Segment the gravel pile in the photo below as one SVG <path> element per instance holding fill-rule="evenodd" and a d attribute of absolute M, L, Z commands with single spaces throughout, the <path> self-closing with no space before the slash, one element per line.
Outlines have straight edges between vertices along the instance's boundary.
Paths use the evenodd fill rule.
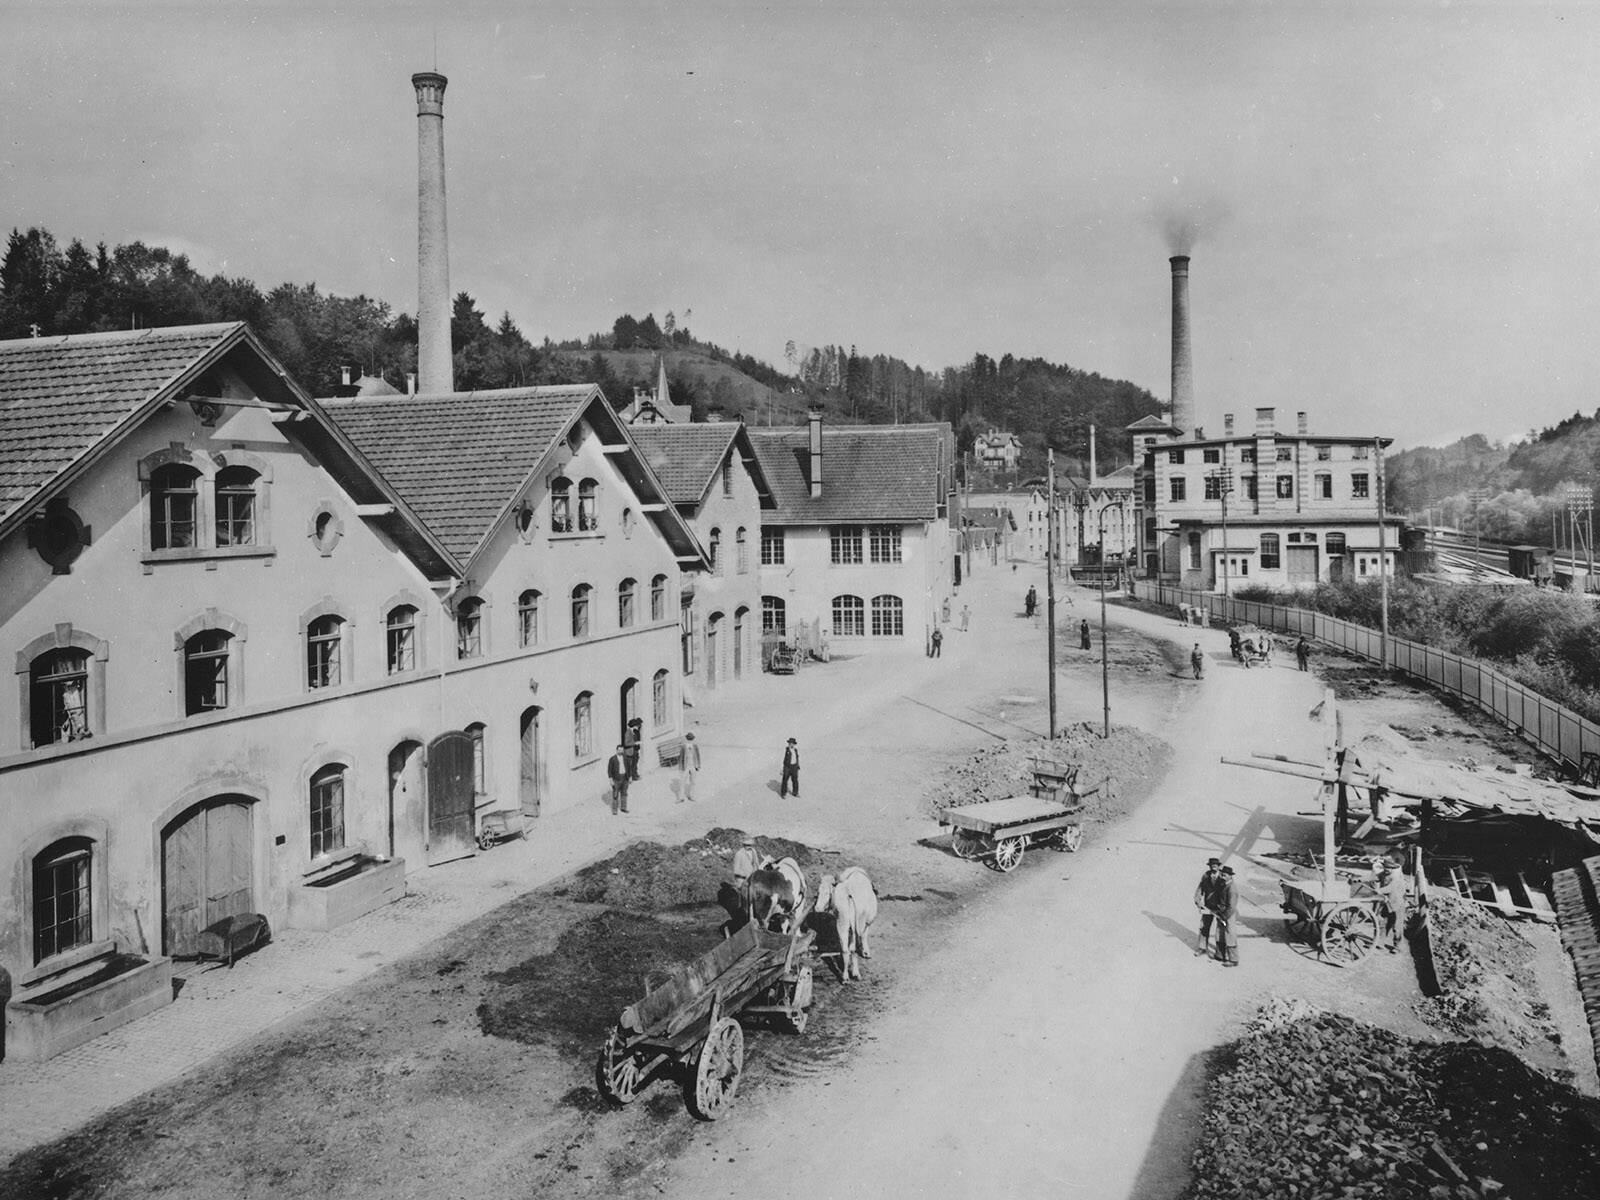
<path fill-rule="evenodd" d="M 1189 1200 L 1293 1197 L 1301 1200 L 1368 1196 L 1376 1200 L 1591 1200 L 1600 1193 L 1600 1125 L 1591 1100 L 1533 1070 L 1506 1050 L 1471 1043 L 1423 1044 L 1291 1000 L 1268 1003 L 1246 1037 L 1234 1045 L 1231 1065 L 1213 1081 Z"/>

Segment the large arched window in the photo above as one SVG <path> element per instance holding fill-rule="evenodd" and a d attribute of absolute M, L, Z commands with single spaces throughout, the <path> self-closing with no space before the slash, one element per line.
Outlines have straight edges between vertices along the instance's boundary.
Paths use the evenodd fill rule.
<path fill-rule="evenodd" d="M 150 532 L 152 550 L 190 548 L 197 546 L 197 529 L 200 473 L 195 468 L 179 464 L 169 464 L 152 471 L 150 478 Z"/>
<path fill-rule="evenodd" d="M 219 471 L 215 478 L 215 542 L 218 547 L 254 545 L 257 540 L 257 491 L 258 473 L 248 467 L 230 466 Z"/>
<path fill-rule="evenodd" d="M 865 635 L 865 606 L 861 597 L 852 595 L 841 595 L 833 598 L 832 607 L 833 635 L 843 637 Z"/>
<path fill-rule="evenodd" d="M 572 485 L 569 479 L 558 476 L 551 482 L 551 533 L 569 533 L 573 530 L 571 489 Z"/>
<path fill-rule="evenodd" d="M 635 622 L 636 581 L 631 578 L 623 580 L 618 587 L 618 622 L 619 628 L 631 628 Z"/>
<path fill-rule="evenodd" d="M 67 648 L 50 651 L 35 658 L 29 668 L 30 714 L 32 743 L 36 746 L 75 741 L 89 737 L 91 732 L 89 698 L 91 656 L 87 650 Z"/>
<path fill-rule="evenodd" d="M 669 673 L 664 667 L 654 674 L 652 691 L 654 728 L 661 729 L 670 727 L 669 692 Z"/>
<path fill-rule="evenodd" d="M 575 760 L 584 760 L 593 756 L 592 693 L 586 691 L 581 693 L 575 698 L 573 710 L 573 751 Z"/>
<path fill-rule="evenodd" d="M 392 675 L 407 672 L 416 668 L 418 640 L 417 628 L 418 610 L 414 605 L 402 604 L 391 609 L 386 616 L 386 650 L 387 672 Z"/>
<path fill-rule="evenodd" d="M 667 575 L 656 575 L 651 581 L 651 620 L 657 622 L 666 620 L 666 601 Z"/>
<path fill-rule="evenodd" d="M 541 593 L 534 589 L 527 589 L 520 594 L 518 602 L 518 623 L 519 645 L 525 647 L 536 645 L 539 641 L 540 607 Z"/>
<path fill-rule="evenodd" d="M 456 608 L 457 642 L 458 659 L 465 660 L 480 658 L 484 653 L 484 601 L 479 597 L 469 597 L 459 602 Z"/>
<path fill-rule="evenodd" d="M 592 588 L 589 584 L 579 584 L 571 591 L 571 630 L 573 638 L 587 638 L 590 633 L 590 608 Z"/>
<path fill-rule="evenodd" d="M 708 542 L 709 556 L 711 571 L 714 576 L 723 575 L 722 534 L 720 528 L 714 528 L 709 531 Z"/>
<path fill-rule="evenodd" d="M 310 852 L 313 859 L 340 850 L 345 847 L 345 765 L 331 764 L 320 769 L 311 777 L 309 803 Z"/>
<path fill-rule="evenodd" d="M 233 635 L 225 629 L 208 628 L 196 633 L 184 642 L 185 711 L 190 716 L 227 708 L 230 702 L 230 673 Z"/>
<path fill-rule="evenodd" d="M 885 594 L 874 597 L 871 603 L 871 627 L 873 636 L 899 637 L 904 635 L 903 604 L 899 597 Z"/>
<path fill-rule="evenodd" d="M 310 621 L 306 628 L 306 686 L 312 690 L 336 687 L 342 682 L 342 644 L 345 625 L 343 618 L 335 614 L 325 614 Z"/>
<path fill-rule="evenodd" d="M 94 843 L 86 837 L 70 837 L 53 843 L 34 857 L 32 867 L 34 958 L 36 963 L 93 942 L 92 865 Z"/>
<path fill-rule="evenodd" d="M 786 633 L 786 602 L 783 598 L 769 595 L 762 597 L 762 635 L 774 634 L 782 638 Z"/>
<path fill-rule="evenodd" d="M 583 532 L 593 532 L 599 529 L 597 498 L 597 482 L 590 477 L 580 481 L 578 499 L 578 531 Z"/>

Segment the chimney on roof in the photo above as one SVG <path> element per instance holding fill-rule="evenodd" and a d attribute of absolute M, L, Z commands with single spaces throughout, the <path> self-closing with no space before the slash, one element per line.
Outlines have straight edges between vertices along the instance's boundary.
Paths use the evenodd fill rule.
<path fill-rule="evenodd" d="M 1308 426 L 1308 414 L 1304 411 L 1297 412 L 1297 433 L 1302 436 L 1307 435 L 1309 431 Z"/>
<path fill-rule="evenodd" d="M 1193 372 L 1190 343 L 1189 292 L 1188 281 L 1190 257 L 1185 254 L 1170 257 L 1172 285 L 1171 356 L 1171 423 L 1181 433 L 1190 432 L 1194 422 Z"/>
<path fill-rule="evenodd" d="M 352 381 L 351 376 L 351 368 L 347 365 L 341 365 L 341 385 L 345 387 L 349 387 Z"/>
<path fill-rule="evenodd" d="M 1224 438 L 1231 438 L 1234 434 L 1234 416 L 1230 413 L 1226 413 L 1223 418 L 1224 422 Z"/>
<path fill-rule="evenodd" d="M 417 374 L 414 372 L 407 372 L 406 377 L 406 392 L 407 396 L 416 394 L 417 386 Z"/>
<path fill-rule="evenodd" d="M 411 76 L 417 99 L 418 129 L 418 242 L 419 264 L 418 329 L 418 369 L 422 389 L 430 394 L 454 391 L 451 337 L 451 302 L 449 288 L 443 119 L 443 97 L 448 80 L 438 72 L 421 72 Z"/>
<path fill-rule="evenodd" d="M 1273 435 L 1275 429 L 1275 407 L 1258 407 L 1255 411 L 1255 433 L 1257 437 Z"/>
<path fill-rule="evenodd" d="M 820 499 L 822 495 L 822 412 L 820 408 L 811 408 L 808 413 L 809 441 L 809 494 L 812 499 Z"/>

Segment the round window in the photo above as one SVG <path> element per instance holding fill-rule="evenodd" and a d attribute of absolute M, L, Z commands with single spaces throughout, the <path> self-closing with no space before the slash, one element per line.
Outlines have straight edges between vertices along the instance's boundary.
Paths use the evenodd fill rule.
<path fill-rule="evenodd" d="M 343 522 L 329 505 L 324 504 L 317 509 L 311 520 L 308 533 L 318 550 L 325 555 L 332 552 L 342 537 L 343 533 Z"/>

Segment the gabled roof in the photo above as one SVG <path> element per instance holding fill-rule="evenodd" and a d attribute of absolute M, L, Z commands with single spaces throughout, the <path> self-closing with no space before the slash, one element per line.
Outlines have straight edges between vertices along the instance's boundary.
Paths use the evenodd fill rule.
<path fill-rule="evenodd" d="M 772 492 L 745 425 L 738 421 L 687 424 L 631 425 L 629 434 L 675 505 L 699 505 L 715 482 L 717 471 L 733 450 L 737 451 L 751 474 L 764 508 L 773 507 Z"/>
<path fill-rule="evenodd" d="M 775 512 L 763 514 L 763 524 L 804 524 L 876 521 L 931 521 L 939 518 L 949 495 L 953 435 L 948 423 L 881 426 L 845 426 L 822 430 L 822 496 L 810 498 L 809 429 L 751 429 L 750 436 L 771 485 L 776 503 Z"/>
<path fill-rule="evenodd" d="M 207 382 L 208 373 L 221 365 L 238 374 L 266 407 L 283 416 L 284 433 L 301 441 L 310 434 L 323 447 L 317 458 L 357 502 L 395 505 L 395 516 L 387 521 L 386 530 L 426 573 L 437 575 L 453 567 L 443 548 L 431 540 L 394 493 L 359 457 L 312 399 L 293 382 L 272 355 L 243 323 L 234 322 L 105 333 L 0 341 L 0 538 L 6 535 L 53 496 L 63 492 L 133 430 L 172 401 L 216 392 Z"/>
<path fill-rule="evenodd" d="M 1125 431 L 1157 431 L 1176 432 L 1176 427 L 1169 422 L 1153 414 L 1141 418 L 1125 427 Z"/>
<path fill-rule="evenodd" d="M 379 398 L 342 398 L 324 401 L 327 412 L 459 562 L 469 567 L 500 522 L 508 518 L 525 486 L 580 418 L 586 418 L 608 448 L 616 447 L 611 459 L 643 503 L 662 506 L 649 514 L 679 557 L 700 561 L 703 553 L 599 388 L 591 383 Z"/>
<path fill-rule="evenodd" d="M 964 510 L 964 522 L 971 526 L 992 528 L 1002 531 L 1008 529 L 1014 532 L 1017 527 L 1014 517 L 1009 509 L 997 507 L 969 507 Z"/>

